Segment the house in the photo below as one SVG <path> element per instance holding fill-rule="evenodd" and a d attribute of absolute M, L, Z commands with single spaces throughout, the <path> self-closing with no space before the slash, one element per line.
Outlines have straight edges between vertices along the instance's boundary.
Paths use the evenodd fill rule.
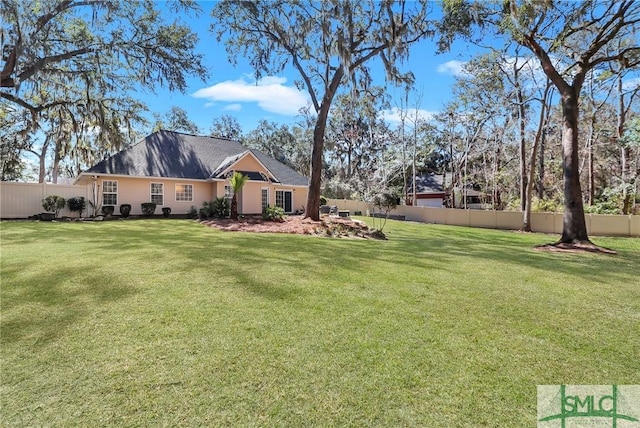
<path fill-rule="evenodd" d="M 417 176 L 415 181 L 416 187 L 415 203 L 412 203 L 411 199 L 407 201 L 407 204 L 417 206 L 442 208 L 447 197 L 447 192 L 444 183 L 444 175 L 426 174 L 425 175 Z M 413 181 L 411 181 L 408 188 L 409 192 L 409 198 L 413 198 Z"/>
<path fill-rule="evenodd" d="M 477 190 L 474 186 L 470 184 L 465 188 L 455 186 L 452 191 L 451 182 L 451 174 L 447 172 L 446 176 L 434 174 L 427 174 L 416 177 L 416 202 L 415 206 L 432 207 L 441 208 L 446 207 L 451 208 L 455 204 L 455 208 L 472 209 L 491 209 L 490 196 Z M 409 195 L 407 204 L 412 206 L 412 191 L 413 193 L 412 181 L 409 184 Z"/>
<path fill-rule="evenodd" d="M 204 202 L 209 202 L 218 197 L 232 198 L 229 180 L 234 171 L 238 171 L 249 177 L 238 197 L 238 212 L 244 214 L 259 214 L 266 205 L 279 206 L 288 214 L 304 208 L 308 193 L 308 179 L 282 163 L 257 150 L 247 148 L 235 141 L 221 138 L 192 135 L 162 130 L 148 136 L 141 141 L 96 164 L 78 176 L 76 184 L 92 185 L 95 206 L 114 206 L 117 214 L 121 204 L 132 204 L 131 214 L 141 214 L 141 202 L 156 202 L 157 212 L 163 207 L 170 207 L 173 214 L 186 214 L 192 206 L 200 208 Z"/>

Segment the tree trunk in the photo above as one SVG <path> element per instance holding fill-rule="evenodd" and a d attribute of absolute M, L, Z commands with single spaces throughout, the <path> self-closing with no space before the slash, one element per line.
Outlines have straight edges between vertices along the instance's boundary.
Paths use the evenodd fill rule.
<path fill-rule="evenodd" d="M 519 126 L 520 141 L 519 144 L 519 159 L 520 181 L 520 195 L 521 211 L 526 211 L 526 191 L 527 183 L 526 160 L 526 137 L 525 135 L 526 119 L 525 105 L 521 89 L 518 82 L 516 81 L 516 92 L 518 104 Z M 518 75 L 516 74 L 516 79 Z"/>
<path fill-rule="evenodd" d="M 501 193 L 497 181 L 496 177 L 498 173 L 501 169 L 501 143 L 497 143 L 496 147 L 494 168 L 493 171 L 493 182 L 494 184 L 493 189 L 493 199 L 494 209 L 498 210 L 502 210 Z"/>
<path fill-rule="evenodd" d="M 315 221 L 320 221 L 319 204 L 321 193 L 321 184 L 323 164 L 324 140 L 326 125 L 330 103 L 324 100 L 319 112 L 314 129 L 313 138 L 313 144 L 311 160 L 311 173 L 307 203 L 305 217 Z"/>
<path fill-rule="evenodd" d="M 629 191 L 629 185 L 628 185 L 630 173 L 629 162 L 631 155 L 631 149 L 624 145 L 621 149 L 621 169 L 623 192 L 622 196 L 623 202 L 622 212 L 625 216 L 631 213 L 631 200 L 635 193 Z"/>
<path fill-rule="evenodd" d="M 587 143 L 588 155 L 588 205 L 590 206 L 594 204 L 595 200 L 595 189 L 594 166 L 594 155 L 595 113 L 591 118 L 589 134 Z"/>
<path fill-rule="evenodd" d="M 57 146 L 54 155 L 54 159 L 52 171 L 52 183 L 57 184 L 59 173 L 59 167 L 61 159 L 60 152 L 59 148 Z"/>
<path fill-rule="evenodd" d="M 628 188 L 628 184 L 630 173 L 628 164 L 631 153 L 629 147 L 623 145 L 621 148 L 621 173 L 622 195 L 623 202 L 622 213 L 626 215 L 630 213 L 631 201 L 632 196 Z M 617 142 L 620 143 L 624 132 L 626 117 L 626 111 L 624 97 L 622 77 L 622 73 L 619 73 L 617 77 L 618 109 L 616 132 Z"/>
<path fill-rule="evenodd" d="M 540 156 L 539 160 L 538 183 L 538 198 L 542 200 L 545 195 L 544 181 L 545 175 L 545 150 L 547 129 L 546 126 L 547 121 L 545 121 L 545 128 L 542 134 L 540 144 Z"/>
<path fill-rule="evenodd" d="M 525 207 L 523 215 L 523 230 L 527 232 L 531 232 L 531 217 L 532 207 L 533 185 L 535 178 L 535 171 L 536 157 L 540 143 L 543 141 L 546 127 L 547 119 L 546 113 L 548 106 L 548 99 L 550 94 L 551 84 L 548 79 L 542 99 L 542 104 L 540 108 L 540 113 L 538 127 L 531 150 L 529 163 L 530 167 L 528 174 L 528 179 L 526 180 L 525 197 Z"/>
<path fill-rule="evenodd" d="M 33 150 L 28 150 L 39 158 L 39 174 L 38 183 L 45 183 L 46 169 L 46 158 L 48 147 L 50 142 L 48 138 L 45 138 L 45 142 L 44 142 L 42 147 L 40 153 Z"/>
<path fill-rule="evenodd" d="M 579 117 L 578 96 L 572 87 L 571 90 L 562 92 L 563 124 L 562 142 L 563 154 L 564 200 L 563 231 L 559 243 L 589 243 L 586 226 L 583 201 L 579 173 L 578 119 Z"/>
<path fill-rule="evenodd" d="M 455 195 L 455 176 L 456 178 L 455 171 L 455 166 L 453 158 L 453 135 L 450 144 L 450 164 L 451 182 L 450 184 L 451 208 L 456 208 Z M 445 173 L 445 180 L 446 182 L 446 171 Z"/>
<path fill-rule="evenodd" d="M 231 203 L 230 212 L 231 210 L 230 216 L 232 220 L 238 220 L 238 209 L 237 194 L 234 192 Z"/>

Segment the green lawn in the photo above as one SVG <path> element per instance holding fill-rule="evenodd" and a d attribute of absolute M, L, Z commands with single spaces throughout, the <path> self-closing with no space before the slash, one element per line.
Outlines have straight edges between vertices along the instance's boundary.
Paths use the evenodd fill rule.
<path fill-rule="evenodd" d="M 534 245 L 554 241 L 553 236 L 388 221 L 386 242 L 331 239 L 303 236 L 220 232 L 187 220 L 135 220 L 94 223 L 1 222 L 1 426 L 335 426 L 522 427 L 535 425 L 537 384 L 640 384 L 640 239 L 595 238 L 595 243 L 618 250 L 618 256 L 535 252 Z"/>

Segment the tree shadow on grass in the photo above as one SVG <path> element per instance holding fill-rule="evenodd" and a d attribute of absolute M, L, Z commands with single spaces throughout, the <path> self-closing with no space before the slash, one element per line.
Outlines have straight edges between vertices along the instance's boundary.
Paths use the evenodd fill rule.
<path fill-rule="evenodd" d="M 551 271 L 570 275 L 575 278 L 607 280 L 615 279 L 626 280 L 633 275 L 633 266 L 640 264 L 640 252 L 621 251 L 615 256 L 583 254 L 553 254 L 536 251 L 531 236 L 507 231 L 405 223 L 390 221 L 388 229 L 389 241 L 338 239 L 312 236 L 235 232 L 222 232 L 191 222 L 185 222 L 168 227 L 153 227 L 135 235 L 129 234 L 119 239 L 114 238 L 111 230 L 98 240 L 104 248 L 137 249 L 171 246 L 179 254 L 194 262 L 196 267 L 209 256 L 232 261 L 236 268 L 254 270 L 273 264 L 318 275 L 330 275 L 335 269 L 347 269 L 356 270 L 380 262 L 393 262 L 397 267 L 399 276 L 405 270 L 424 270 L 427 276 L 430 270 L 443 270 L 460 271 L 456 260 L 475 260 L 491 265 L 506 263 L 537 269 L 543 274 Z"/>
<path fill-rule="evenodd" d="M 123 277 L 117 273 L 107 274 L 102 270 L 85 266 L 80 270 L 76 267 L 62 267 L 50 269 L 44 273 L 41 269 L 36 271 L 25 262 L 7 266 L 3 264 L 2 321 L 0 325 L 1 337 L 0 342 L 7 344 L 32 338 L 34 345 L 43 345 L 63 336 L 69 327 L 93 315 L 95 310 L 127 298 L 137 293 L 136 289 L 127 284 Z M 35 272 L 33 276 L 21 275 L 20 272 Z"/>
<path fill-rule="evenodd" d="M 148 253 L 149 264 L 163 263 L 156 256 L 180 258 L 183 270 L 201 269 L 211 277 L 211 281 L 224 280 L 250 293 L 270 301 L 302 299 L 308 291 L 302 282 L 321 283 L 324 277 L 330 284 L 343 277 L 359 281 L 348 274 L 353 271 L 365 281 L 371 280 L 366 276 L 376 264 L 382 264 L 401 280 L 405 272 L 424 276 L 426 281 L 434 272 L 458 274 L 467 261 L 499 268 L 505 264 L 538 270 L 541 276 L 551 272 L 560 273 L 575 281 L 604 282 L 628 281 L 635 277 L 640 260 L 640 252 L 620 250 L 618 256 L 571 255 L 542 253 L 533 249 L 535 237 L 510 232 L 456 227 L 407 224 L 389 221 L 387 241 L 336 239 L 302 235 L 262 234 L 218 231 L 187 220 L 146 220 L 133 223 L 125 221 L 88 224 L 28 224 L 3 235 L 9 238 L 2 244 L 29 245 L 51 240 L 57 245 L 73 245 L 90 239 L 92 253 L 78 256 L 93 258 L 95 264 L 110 263 L 114 266 L 113 274 L 105 276 L 104 269 L 86 264 L 82 267 L 65 265 L 46 272 L 37 270 L 35 276 L 21 279 L 17 284 L 9 284 L 5 278 L 20 278 L 20 272 L 30 270 L 33 257 L 10 264 L 3 263 L 2 342 L 11 342 L 30 336 L 39 337 L 38 342 L 54 340 L 70 325 L 92 315 L 85 302 L 92 301 L 104 306 L 128 298 L 139 291 L 126 282 L 127 274 L 119 267 L 128 254 Z M 52 315 L 33 314 L 28 305 L 45 306 Z M 69 278 L 79 282 L 70 287 L 64 285 Z M 25 306 L 24 310 L 14 310 L 14 306 Z"/>

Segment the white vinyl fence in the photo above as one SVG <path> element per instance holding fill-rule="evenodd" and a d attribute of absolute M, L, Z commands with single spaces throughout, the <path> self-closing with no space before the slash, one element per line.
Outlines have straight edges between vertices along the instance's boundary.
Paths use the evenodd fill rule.
<path fill-rule="evenodd" d="M 0 182 L 0 219 L 25 218 L 43 212 L 42 201 L 46 196 L 53 195 L 61 196 L 67 199 L 73 197 L 84 197 L 87 201 L 87 208 L 90 210 L 88 203 L 91 199 L 89 186 L 67 185 L 43 183 L 26 183 Z M 66 206 L 60 213 L 60 216 L 73 216 Z M 90 211 L 84 211 L 84 215 Z M 74 216 L 78 216 L 75 212 Z"/>
<path fill-rule="evenodd" d="M 514 211 L 493 211 L 424 207 L 417 207 L 400 205 L 389 214 L 396 216 L 404 216 L 405 220 L 418 222 L 497 229 L 517 230 L 521 228 L 523 219 L 523 213 Z M 589 235 L 598 236 L 621 236 L 640 237 L 640 215 L 608 215 L 586 214 L 585 219 Z M 531 225 L 534 232 L 561 234 L 563 226 L 563 213 L 531 213 Z M 361 201 L 329 199 L 326 204 L 338 206 L 339 210 L 349 210 L 351 215 L 359 211 L 366 216 L 372 212 L 372 205 Z"/>

